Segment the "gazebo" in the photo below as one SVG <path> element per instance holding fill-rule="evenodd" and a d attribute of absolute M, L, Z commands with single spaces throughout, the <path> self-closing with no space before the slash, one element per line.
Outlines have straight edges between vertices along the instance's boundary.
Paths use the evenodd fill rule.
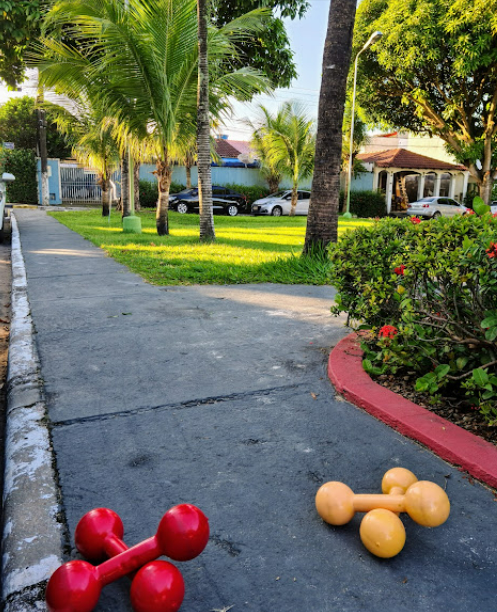
<path fill-rule="evenodd" d="M 406 209 L 410 202 L 429 196 L 440 196 L 452 198 L 462 201 L 466 194 L 468 185 L 469 171 L 465 166 L 435 159 L 401 148 L 396 148 L 375 152 L 363 153 L 356 156 L 373 174 L 373 190 L 381 190 L 385 192 L 387 214 L 394 213 L 399 213 Z"/>

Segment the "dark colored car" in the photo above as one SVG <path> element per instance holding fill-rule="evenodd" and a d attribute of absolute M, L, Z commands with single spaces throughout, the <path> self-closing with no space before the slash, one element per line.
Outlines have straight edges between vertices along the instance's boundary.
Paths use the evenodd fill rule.
<path fill-rule="evenodd" d="M 214 212 L 223 212 L 230 216 L 236 216 L 241 210 L 245 210 L 247 201 L 245 196 L 225 187 L 217 186 L 213 186 L 212 191 Z M 169 196 L 169 203 L 170 207 L 183 214 L 190 212 L 196 212 L 199 208 L 199 202 L 198 187 L 193 187 Z"/>

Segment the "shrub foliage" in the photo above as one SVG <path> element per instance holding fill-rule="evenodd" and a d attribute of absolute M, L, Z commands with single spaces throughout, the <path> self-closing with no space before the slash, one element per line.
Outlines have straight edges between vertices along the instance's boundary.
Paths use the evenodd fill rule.
<path fill-rule="evenodd" d="M 346 312 L 356 329 L 369 329 L 370 333 L 364 336 L 365 359 L 362 365 L 372 375 L 416 373 L 418 390 L 437 396 L 442 393 L 448 401 L 480 409 L 490 423 L 497 423 L 497 220 L 488 211 L 483 214 L 452 218 L 444 218 L 422 223 L 414 219 L 384 219 L 371 226 L 346 233 L 330 253 L 332 264 L 331 281 L 339 292 L 332 313 Z"/>
<path fill-rule="evenodd" d="M 38 204 L 37 168 L 34 152 L 30 150 L 17 149 L 17 150 L 6 150 L 3 155 L 3 167 L 5 172 L 9 172 L 15 176 L 15 181 L 7 184 L 7 201 L 11 203 L 34 204 Z"/>
<path fill-rule="evenodd" d="M 386 214 L 386 209 L 385 194 L 377 191 L 351 191 L 350 198 L 350 212 L 361 218 L 369 218 L 384 217 Z M 340 194 L 339 204 L 340 210 L 344 210 L 345 195 L 343 191 Z"/>

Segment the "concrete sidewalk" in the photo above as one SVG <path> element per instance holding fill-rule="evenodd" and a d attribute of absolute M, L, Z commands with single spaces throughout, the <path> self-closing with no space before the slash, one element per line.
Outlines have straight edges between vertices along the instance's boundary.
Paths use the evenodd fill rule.
<path fill-rule="evenodd" d="M 425 612 L 494 611 L 496 606 L 497 504 L 494 493 L 347 402 L 336 397 L 326 375 L 327 353 L 348 331 L 328 312 L 335 292 L 329 287 L 264 285 L 153 287 L 41 211 L 16 211 L 27 277 L 27 289 L 43 386 L 39 397 L 33 389 L 35 375 L 20 390 L 34 394 L 9 410 L 16 428 L 23 406 L 46 406 L 56 489 L 36 491 L 37 478 L 29 479 L 31 501 L 54 525 L 42 542 L 36 532 L 23 534 L 21 543 L 16 540 L 16 529 L 22 532 L 25 504 L 13 503 L 20 488 L 14 478 L 4 496 L 8 512 L 4 543 L 4 596 L 9 611 L 37 610 L 50 562 L 44 576 L 28 572 L 35 562 L 29 553 L 46 549 L 42 559 L 75 558 L 73 533 L 79 517 L 92 508 L 105 505 L 119 513 L 125 525 L 125 540 L 130 546 L 154 534 L 162 514 L 171 506 L 185 501 L 198 505 L 210 519 L 211 539 L 205 551 L 196 560 L 179 565 L 186 583 L 184 612 L 236 611 L 271 612 L 382 612 L 386 610 Z M 323 482 L 340 479 L 358 492 L 379 492 L 383 472 L 397 465 L 408 467 L 420 477 L 445 486 L 453 507 L 447 523 L 435 529 L 422 528 L 406 518 L 407 543 L 401 555 L 387 562 L 372 556 L 363 548 L 359 538 L 360 515 L 342 529 L 324 525 L 314 509 L 314 495 Z M 129 581 L 124 579 L 103 589 L 97 612 L 130 612 Z M 42 507 L 47 495 L 58 496 L 61 507 L 54 509 L 51 502 Z M 37 470 L 52 457 L 37 452 Z M 52 465 L 44 465 L 43 477 L 49 481 Z"/>

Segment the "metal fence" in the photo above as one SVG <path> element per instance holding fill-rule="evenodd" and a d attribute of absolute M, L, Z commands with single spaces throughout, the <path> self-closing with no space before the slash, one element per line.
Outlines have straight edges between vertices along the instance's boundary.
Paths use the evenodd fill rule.
<path fill-rule="evenodd" d="M 61 164 L 60 169 L 61 191 L 62 202 L 99 202 L 101 199 L 101 189 L 97 184 L 97 173 L 77 167 L 72 166 L 68 167 Z"/>

